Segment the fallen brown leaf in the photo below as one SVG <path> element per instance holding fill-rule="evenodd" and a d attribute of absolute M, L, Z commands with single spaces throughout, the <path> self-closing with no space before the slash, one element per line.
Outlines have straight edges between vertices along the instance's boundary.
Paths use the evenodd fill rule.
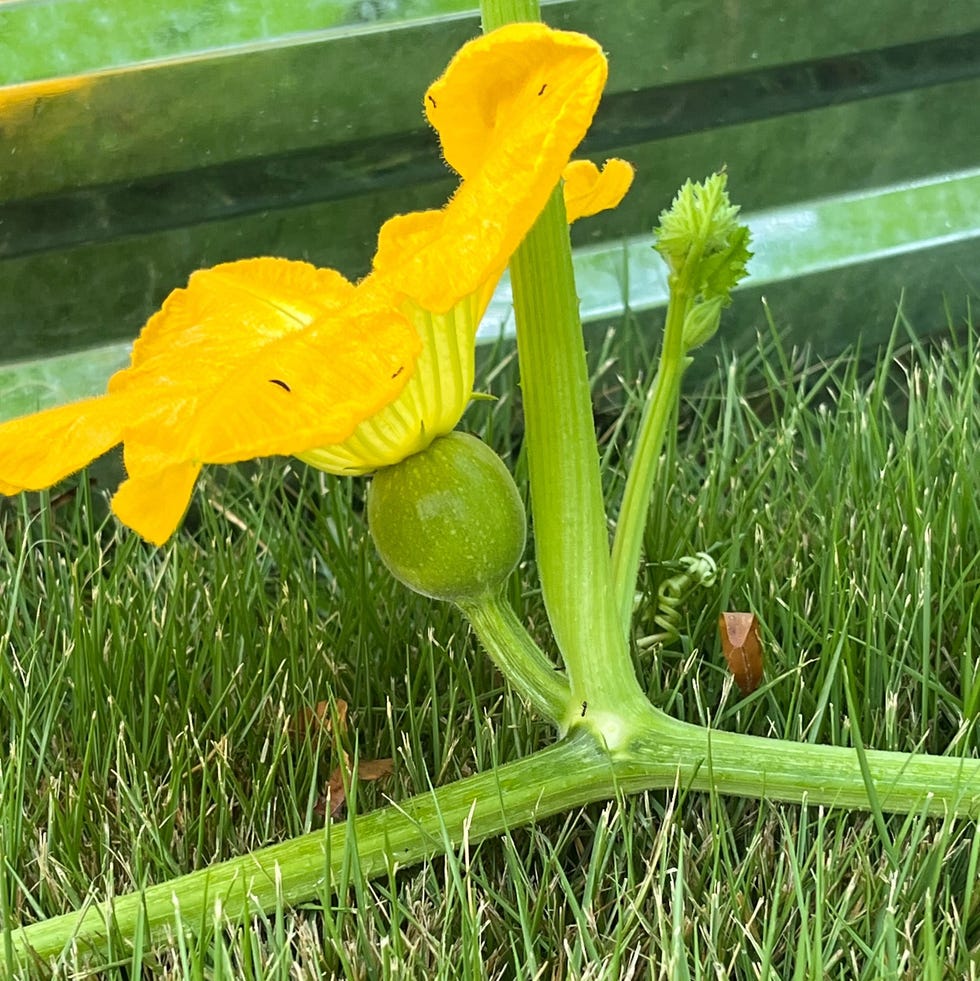
<path fill-rule="evenodd" d="M 393 771 L 393 758 L 383 758 L 381 759 L 360 761 L 358 765 L 358 779 L 368 782 L 375 781 L 385 776 L 390 775 Z"/>
<path fill-rule="evenodd" d="M 344 754 L 343 765 L 335 768 L 330 776 L 325 795 L 315 808 L 317 813 L 324 817 L 329 812 L 330 818 L 335 818 L 345 805 L 346 799 L 345 774 L 350 780 L 350 763 L 348 755 Z M 363 760 L 358 763 L 356 778 L 367 782 L 374 781 L 391 774 L 393 770 L 393 758 L 383 758 L 375 760 Z"/>
<path fill-rule="evenodd" d="M 288 722 L 288 730 L 290 734 L 298 738 L 303 738 L 308 734 L 312 736 L 319 734 L 330 734 L 333 730 L 333 721 L 330 710 L 330 701 L 324 700 L 317 703 L 314 708 L 307 707 L 300 710 L 291 717 Z M 342 735 L 346 730 L 346 725 L 348 705 L 344 699 L 336 699 L 335 708 L 339 731 Z"/>
<path fill-rule="evenodd" d="M 757 688 L 762 678 L 764 663 L 758 620 L 754 614 L 742 612 L 723 612 L 719 618 L 718 625 L 723 653 L 736 683 L 743 695 L 747 695 Z"/>

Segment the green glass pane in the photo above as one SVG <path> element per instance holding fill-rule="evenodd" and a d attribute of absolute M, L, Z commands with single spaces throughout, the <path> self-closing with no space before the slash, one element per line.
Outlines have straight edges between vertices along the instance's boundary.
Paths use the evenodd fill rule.
<path fill-rule="evenodd" d="M 477 8 L 474 0 L 281 0 L 275 3 L 243 3 L 236 0 L 174 0 L 159 4 L 136 0 L 5 0 L 0 8 L 0 85 L 70 75 L 146 61 L 174 58 L 242 45 L 266 44 L 297 35 L 444 15 Z"/>

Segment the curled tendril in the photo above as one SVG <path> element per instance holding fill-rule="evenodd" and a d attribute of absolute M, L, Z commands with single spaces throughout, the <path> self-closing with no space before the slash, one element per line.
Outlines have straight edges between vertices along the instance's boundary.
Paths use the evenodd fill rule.
<path fill-rule="evenodd" d="M 693 556 L 685 556 L 677 561 L 683 571 L 663 581 L 658 590 L 656 609 L 653 616 L 654 624 L 660 627 L 659 631 L 637 639 L 637 646 L 642 650 L 678 639 L 683 625 L 683 608 L 693 591 L 698 588 L 711 588 L 717 579 L 717 565 L 707 552 L 700 552 Z"/>

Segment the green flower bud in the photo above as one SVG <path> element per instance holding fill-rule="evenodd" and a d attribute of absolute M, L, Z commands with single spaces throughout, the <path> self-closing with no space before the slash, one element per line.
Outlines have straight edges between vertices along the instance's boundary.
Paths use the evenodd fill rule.
<path fill-rule="evenodd" d="M 518 563 L 526 541 L 526 520 L 523 504 L 510 472 L 491 449 L 473 436 L 457 432 L 435 439 L 428 448 L 376 473 L 368 495 L 368 519 L 370 531 L 380 556 L 394 576 L 415 591 L 437 599 L 449 600 L 476 599 L 498 589 Z"/>
<path fill-rule="evenodd" d="M 723 297 L 716 296 L 709 299 L 698 302 L 692 306 L 685 319 L 683 327 L 682 341 L 685 352 L 690 351 L 701 346 L 713 337 L 717 331 L 720 324 L 720 319 L 724 303 Z"/>

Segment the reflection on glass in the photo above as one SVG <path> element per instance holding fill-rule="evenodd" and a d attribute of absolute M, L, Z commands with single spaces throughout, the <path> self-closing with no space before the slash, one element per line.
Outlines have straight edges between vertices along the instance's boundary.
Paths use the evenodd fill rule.
<path fill-rule="evenodd" d="M 292 35 L 441 16 L 478 8 L 475 0 L 286 0 L 271 4 L 242 3 L 237 0 L 173 0 L 165 4 L 150 4 L 140 0 L 0 0 L 0 86 L 158 59 L 172 58 L 246 44 L 263 44 Z"/>

